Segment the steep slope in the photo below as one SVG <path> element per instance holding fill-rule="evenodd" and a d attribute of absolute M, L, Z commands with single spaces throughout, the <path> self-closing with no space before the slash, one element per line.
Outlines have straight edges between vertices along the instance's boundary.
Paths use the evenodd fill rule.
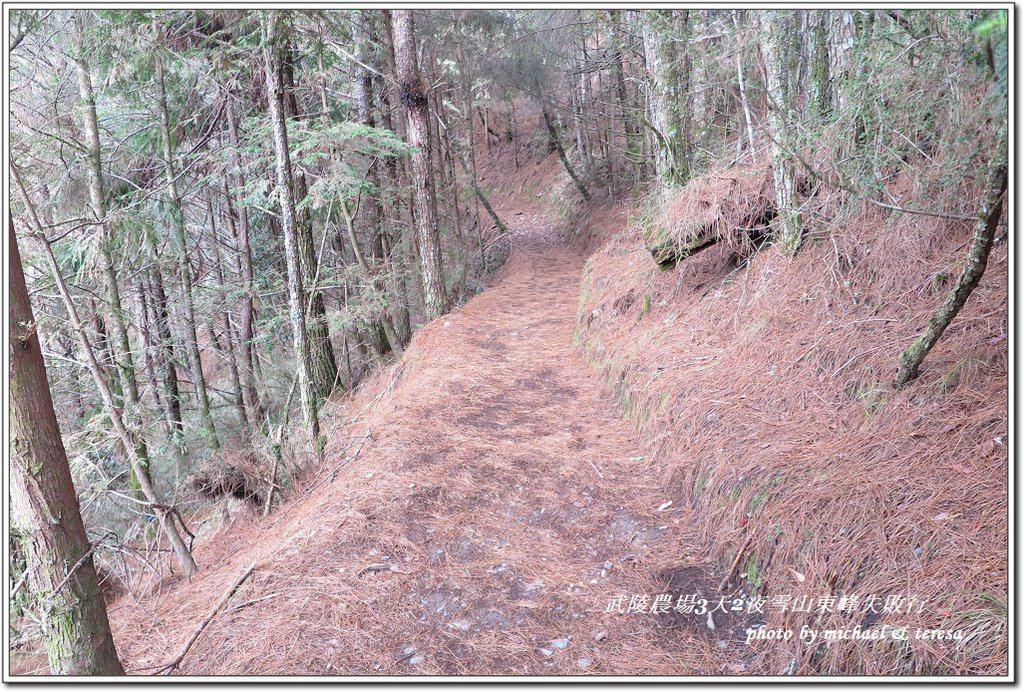
<path fill-rule="evenodd" d="M 743 258 L 735 243 L 724 242 L 661 272 L 646 248 L 641 221 L 624 228 L 587 261 L 577 335 L 588 359 L 615 389 L 623 413 L 634 420 L 664 482 L 667 498 L 693 509 L 695 540 L 719 564 L 737 563 L 745 583 L 777 601 L 764 620 L 770 627 L 827 629 L 909 627 L 908 640 L 754 643 L 771 672 L 870 674 L 1005 674 L 1007 663 L 1007 542 L 1008 243 L 996 244 L 984 279 L 925 363 L 920 379 L 901 391 L 891 388 L 899 353 L 921 330 L 960 272 L 973 230 L 972 221 L 888 212 L 869 205 L 828 206 L 827 194 L 808 201 L 808 239 L 797 257 L 784 256 L 771 246 Z M 976 209 L 980 189 L 969 182 L 921 192 L 926 183 L 904 172 L 894 180 L 892 195 L 929 201 L 928 209 Z M 665 229 L 690 223 L 688 195 L 730 178 L 726 171 L 714 171 L 680 192 L 656 222 Z M 960 641 L 916 637 L 916 629 L 962 631 Z M 855 605 L 849 613 L 835 607 L 844 595 Z"/>

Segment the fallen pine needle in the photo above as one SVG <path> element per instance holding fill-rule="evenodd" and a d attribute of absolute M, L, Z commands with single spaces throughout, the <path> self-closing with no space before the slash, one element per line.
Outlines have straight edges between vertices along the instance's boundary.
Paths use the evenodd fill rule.
<path fill-rule="evenodd" d="M 278 597 L 280 593 L 273 593 L 265 596 L 240 603 L 227 608 L 225 612 L 235 612 L 251 605 Z"/>

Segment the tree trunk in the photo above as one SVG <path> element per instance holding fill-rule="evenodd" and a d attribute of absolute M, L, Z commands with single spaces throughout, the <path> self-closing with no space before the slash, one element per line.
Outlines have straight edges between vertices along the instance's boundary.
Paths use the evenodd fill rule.
<path fill-rule="evenodd" d="M 469 250 L 468 245 L 463 236 L 459 198 L 459 185 L 454 163 L 453 147 L 442 105 L 438 96 L 433 102 L 433 112 L 438 126 L 439 156 L 444 178 L 448 193 L 448 200 L 455 238 L 458 250 L 458 273 L 455 283 L 457 292 L 464 299 L 466 295 Z"/>
<path fill-rule="evenodd" d="M 678 155 L 682 157 L 682 162 L 678 167 L 684 183 L 691 177 L 696 166 L 698 145 L 707 142 L 711 131 L 715 104 L 708 94 L 708 85 L 699 78 L 698 71 L 694 67 L 694 51 L 690 43 L 693 32 L 692 25 L 698 11 L 676 10 L 673 14 L 673 39 L 679 44 L 678 57 L 679 64 L 677 105 L 679 122 L 679 134 Z M 699 114 L 700 120 L 695 118 L 695 113 Z"/>
<path fill-rule="evenodd" d="M 789 81 L 787 77 L 790 63 L 788 53 L 791 43 L 788 39 L 791 22 L 791 12 L 773 10 L 765 12 L 762 29 L 762 47 L 764 58 L 768 104 L 768 122 L 771 145 L 771 166 L 773 175 L 777 212 L 778 236 L 781 250 L 785 253 L 795 252 L 800 244 L 801 234 L 801 221 L 796 202 L 795 177 L 795 166 L 790 145 L 791 106 L 786 97 L 783 85 Z"/>
<path fill-rule="evenodd" d="M 635 100 L 631 98 L 627 85 L 625 68 L 629 34 L 623 26 L 620 10 L 612 10 L 614 29 L 615 52 L 613 62 L 614 80 L 625 142 L 624 158 L 633 171 L 633 183 L 639 182 L 643 161 L 643 136 L 637 121 Z"/>
<path fill-rule="evenodd" d="M 163 145 L 163 154 L 168 196 L 171 209 L 173 238 L 182 292 L 182 310 L 184 322 L 186 352 L 195 389 L 200 422 L 200 433 L 211 451 L 217 451 L 220 447 L 213 422 L 198 343 L 191 271 L 188 254 L 185 213 L 178 193 L 170 128 L 170 122 L 162 62 L 159 55 L 156 60 L 156 76 L 160 114 L 160 123 Z"/>
<path fill-rule="evenodd" d="M 81 424 L 84 424 L 86 420 L 86 408 L 82 393 L 81 379 L 78 366 L 77 365 L 69 369 L 71 381 L 70 392 L 74 402 L 74 412 L 76 421 Z M 67 333 L 63 331 L 57 335 L 65 357 L 72 361 L 77 360 L 75 352 L 74 341 L 68 338 Z"/>
<path fill-rule="evenodd" d="M 412 333 L 410 318 L 411 298 L 407 281 L 408 271 L 401 261 L 402 249 L 406 244 L 407 235 L 401 231 L 407 227 L 400 222 L 395 223 L 388 219 L 388 227 L 394 231 L 390 236 L 385 232 L 386 245 L 385 256 L 394 278 L 392 291 L 395 299 L 392 308 L 393 322 L 399 341 L 403 347 L 410 341 Z M 374 16 L 380 18 L 383 26 L 381 33 L 375 33 L 374 23 L 367 24 L 371 42 L 377 43 L 377 38 L 382 35 L 385 39 L 384 51 L 374 51 L 375 55 L 385 54 L 376 61 L 378 72 L 385 74 L 396 74 L 391 36 L 390 17 L 388 11 L 378 11 Z M 401 206 L 397 201 L 405 158 L 387 157 L 379 170 L 382 198 L 389 190 L 395 200 L 395 213 L 401 216 Z M 399 122 L 392 118 L 391 110 L 400 101 L 396 84 L 390 83 L 378 91 L 380 102 L 380 115 L 383 127 L 402 135 Z"/>
<path fill-rule="evenodd" d="M 408 128 L 407 142 L 416 149 L 411 156 L 415 214 L 419 240 L 420 270 L 424 304 L 424 317 L 428 320 L 434 319 L 446 312 L 448 308 L 443 276 L 440 237 L 435 210 L 435 202 L 431 184 L 429 128 L 429 116 L 423 83 L 417 64 L 412 10 L 394 10 L 393 32 L 396 57 L 397 78 L 400 85 L 401 99 L 406 108 Z"/>
<path fill-rule="evenodd" d="M 682 104 L 682 127 L 684 134 L 689 132 L 685 144 L 689 159 L 687 165 L 690 177 L 697 171 L 703 171 L 708 163 L 707 154 L 714 132 L 714 124 L 718 103 L 716 99 L 717 84 L 709 73 L 707 65 L 707 57 L 721 54 L 720 47 L 715 45 L 716 37 L 705 38 L 701 44 L 693 43 L 693 37 L 711 33 L 712 24 L 708 17 L 711 13 L 706 10 L 685 11 L 686 19 L 681 21 L 682 35 L 686 38 L 683 44 L 684 58 L 682 69 L 681 83 L 686 95 Z M 705 20 L 702 27 L 700 21 L 703 14 Z"/>
<path fill-rule="evenodd" d="M 752 155 L 755 146 L 754 132 L 749 99 L 747 93 L 743 67 L 743 51 L 738 49 L 736 59 L 737 75 L 739 92 L 745 127 L 748 145 Z M 741 25 L 739 18 L 739 11 L 733 9 L 732 13 L 734 26 L 739 35 Z"/>
<path fill-rule="evenodd" d="M 156 300 L 152 297 L 155 293 L 150 275 L 139 280 L 137 286 L 140 316 L 139 327 L 145 352 L 145 366 L 147 377 L 151 380 L 156 406 L 164 413 L 164 426 L 169 447 L 172 449 L 179 467 L 183 467 L 185 463 L 185 449 L 175 366 L 171 349 L 169 330 L 164 341 L 163 329 L 169 329 L 167 325 L 166 304 L 158 306 Z M 164 370 L 164 383 L 160 379 L 161 364 Z M 163 388 L 165 393 L 161 396 L 159 392 Z M 162 284 L 159 295 L 163 296 Z"/>
<path fill-rule="evenodd" d="M 459 71 L 463 99 L 462 113 L 469 153 L 469 164 L 468 173 L 473 184 L 478 203 L 481 197 L 481 193 L 476 193 L 479 189 L 477 182 L 477 171 L 475 151 L 476 140 L 473 119 L 473 90 L 468 71 L 463 69 Z M 475 217 L 477 230 L 478 252 L 481 271 L 486 271 L 486 245 L 483 227 L 479 218 L 479 204 L 475 204 Z M 459 31 L 456 46 L 456 58 L 460 64 L 464 64 L 463 34 Z M 464 160 L 463 167 L 467 167 Z"/>
<path fill-rule="evenodd" d="M 827 29 L 829 98 L 837 114 L 841 114 L 849 101 L 847 96 L 855 28 L 853 12 L 848 10 L 829 10 L 828 15 L 828 25 Z"/>
<path fill-rule="evenodd" d="M 370 159 L 366 179 L 370 189 L 365 191 L 360 211 L 360 220 L 370 235 L 369 250 L 375 266 L 368 268 L 365 262 L 363 268 L 367 273 L 374 291 L 387 294 L 386 287 L 377 277 L 384 259 L 383 228 L 384 215 L 380 198 L 380 165 L 376 157 Z M 358 61 L 355 66 L 355 93 L 360 123 L 372 127 L 376 126 L 372 109 L 373 89 L 372 73 L 366 67 L 372 60 L 372 49 L 368 27 L 370 17 L 368 11 L 362 10 L 357 12 L 353 27 L 353 37 L 355 41 Z M 380 316 L 370 322 L 371 342 L 375 351 L 382 356 L 391 350 L 399 353 L 403 349 L 386 308 Z M 355 250 L 357 242 L 354 233 L 350 232 L 350 238 Z"/>
<path fill-rule="evenodd" d="M 284 90 L 282 79 L 279 41 L 280 17 L 275 11 L 267 11 L 261 20 L 268 103 L 276 157 L 276 173 L 281 212 L 281 224 L 285 245 L 289 294 L 288 298 L 295 356 L 297 364 L 300 397 L 310 450 L 322 460 L 323 442 L 320 434 L 318 413 L 319 399 L 316 393 L 311 367 L 309 339 L 305 321 L 305 297 L 298 244 L 290 158 L 286 121 L 283 110 Z"/>
<path fill-rule="evenodd" d="M 591 196 L 586 187 L 576 173 L 569 160 L 562 144 L 560 140 L 553 120 L 550 113 L 545 105 L 542 105 L 542 117 L 548 133 L 550 141 L 558 153 L 560 159 L 567 173 L 570 177 L 585 200 L 589 201 Z"/>
<path fill-rule="evenodd" d="M 444 121 L 438 116 L 439 123 L 444 130 L 452 152 L 471 181 L 471 185 L 478 200 L 484 207 L 501 235 L 508 233 L 508 229 L 506 225 L 493 208 L 483 190 L 480 188 L 474 173 L 460 149 L 457 141 L 452 135 Z"/>
<path fill-rule="evenodd" d="M 644 13 L 646 20 L 643 27 L 644 54 L 650 76 L 649 88 L 650 122 L 656 140 L 655 171 L 663 186 L 670 188 L 682 185 L 689 176 L 686 134 L 682 129 L 678 88 L 680 76 L 675 38 L 676 22 L 673 10 L 651 10 Z"/>
<path fill-rule="evenodd" d="M 408 223 L 403 219 L 399 219 L 399 227 L 413 230 L 395 237 L 399 241 L 392 243 L 403 260 L 400 264 L 404 269 L 399 275 L 404 283 L 404 293 L 406 297 L 408 323 L 407 338 L 403 338 L 403 344 L 411 339 L 413 328 L 412 314 L 414 304 L 421 315 L 425 313 L 423 302 L 422 279 L 420 275 L 420 257 L 417 245 L 417 222 L 415 210 L 415 190 L 412 181 L 411 156 L 396 159 L 396 189 L 403 194 L 398 211 L 399 217 L 403 208 L 408 214 Z M 408 114 L 402 99 L 400 84 L 397 79 L 390 79 L 388 89 L 382 93 L 394 108 L 394 131 L 408 141 Z M 390 10 L 382 10 L 379 14 L 382 20 L 389 74 L 397 75 L 398 71 L 392 18 Z M 401 326 L 404 333 L 406 328 Z"/>
<path fill-rule="evenodd" d="M 150 388 L 152 392 L 153 404 L 157 410 L 166 411 L 167 409 L 160 394 L 161 387 L 157 375 L 156 345 L 154 340 L 153 319 L 145 280 L 141 278 L 135 282 L 138 331 L 142 343 L 144 372 Z M 173 431 L 169 417 L 165 417 L 165 426 L 169 436 L 173 435 Z"/>
<path fill-rule="evenodd" d="M 323 293 L 319 288 L 319 262 L 309 209 L 296 207 L 296 229 L 300 259 L 306 293 L 306 320 L 309 338 L 311 375 L 317 396 L 324 400 L 330 396 L 338 380 L 338 370 L 327 319 Z M 293 52 L 289 49 L 286 54 L 289 59 L 282 61 L 282 77 L 284 88 L 285 117 L 289 119 L 300 119 L 302 114 L 295 91 L 293 63 L 291 57 Z M 308 190 L 305 175 L 302 170 L 293 170 L 293 199 L 296 205 L 307 196 Z"/>
<path fill-rule="evenodd" d="M 350 242 L 358 264 L 363 271 L 370 279 L 374 289 L 378 291 L 382 290 L 378 276 L 378 269 L 369 265 L 359 245 L 355 229 L 353 217 L 348 207 L 347 201 L 342 201 L 342 209 Z M 384 333 L 385 341 L 394 352 L 400 354 L 402 353 L 402 345 L 389 319 L 385 318 L 379 321 L 378 325 Z M 378 351 L 378 355 L 383 355 L 384 351 Z M 371 342 L 374 337 L 371 330 Z"/>
<path fill-rule="evenodd" d="M 91 547 L 83 524 L 65 450 L 56 419 L 14 229 L 13 217 L 9 215 L 9 365 L 11 520 L 21 540 L 29 570 L 29 584 L 40 606 L 45 644 L 51 675 L 123 675 L 109 626 L 106 608 L 95 570 Z"/>
<path fill-rule="evenodd" d="M 237 361 L 235 345 L 237 341 L 236 331 L 231 319 L 231 311 L 225 301 L 221 306 L 220 312 L 221 324 L 224 334 L 224 342 L 222 353 L 226 358 L 229 368 L 233 390 L 233 400 L 239 417 L 239 421 L 243 430 L 248 430 L 250 425 L 245 404 L 244 390 Z M 213 236 L 214 258 L 218 283 L 220 288 L 219 292 L 221 296 L 226 295 L 228 288 L 225 281 L 225 277 L 220 250 L 220 240 L 215 216 L 211 198 L 207 196 L 207 214 L 209 221 L 209 227 Z"/>
<path fill-rule="evenodd" d="M 952 290 L 930 319 L 927 329 L 909 346 L 900 354 L 898 362 L 899 366 L 894 386 L 899 389 L 916 377 L 921 363 L 965 304 L 983 276 L 1002 212 L 1004 198 L 1007 191 L 1007 168 L 1006 135 L 1004 131 L 999 138 L 996 155 L 991 164 L 981 209 L 976 222 L 973 240 L 963 269 Z"/>
<path fill-rule="evenodd" d="M 231 193 L 227 193 L 228 214 L 234 228 L 238 251 L 238 257 L 245 291 L 242 300 L 242 308 L 239 329 L 239 343 L 242 361 L 241 373 L 243 380 L 243 391 L 249 411 L 249 417 L 257 427 L 262 424 L 264 417 L 263 408 L 256 384 L 256 356 L 253 345 L 255 312 L 254 305 L 254 284 L 252 255 L 249 236 L 249 218 L 247 208 L 239 197 L 236 214 Z M 246 184 L 239 147 L 239 140 L 233 104 L 233 94 L 228 94 L 225 107 L 228 123 L 228 130 L 231 147 L 232 166 L 235 171 L 234 182 L 241 197 Z M 233 222 L 237 218 L 237 227 Z"/>
<path fill-rule="evenodd" d="M 825 10 L 813 10 L 808 19 L 810 34 L 807 38 L 807 48 L 808 96 L 807 103 L 809 112 L 818 118 L 824 117 L 829 111 L 830 105 L 830 96 L 828 34 L 829 18 L 832 12 Z"/>
<path fill-rule="evenodd" d="M 590 101 L 590 77 L 588 71 L 586 48 L 586 35 L 583 26 L 583 10 L 576 10 L 576 20 L 579 25 L 578 39 L 579 53 L 573 56 L 572 65 L 578 79 L 578 90 L 573 84 L 569 91 L 570 104 L 573 116 L 573 125 L 575 136 L 575 145 L 577 157 L 584 178 L 589 178 L 591 166 L 591 151 L 584 111 Z"/>
<path fill-rule="evenodd" d="M 155 248 L 150 247 L 154 262 L 150 272 L 150 284 L 153 291 L 152 309 L 154 314 L 158 345 L 163 372 L 164 391 L 164 399 L 167 409 L 166 413 L 173 429 L 176 446 L 184 448 L 184 426 L 182 417 L 181 404 L 176 362 L 170 326 L 170 317 L 162 273 L 155 257 Z"/>
<path fill-rule="evenodd" d="M 78 337 L 87 364 L 115 433 L 123 446 L 140 489 L 148 504 L 158 517 L 159 523 L 186 575 L 190 576 L 196 573 L 198 569 L 189 549 L 174 523 L 173 508 L 161 502 L 154 489 L 148 473 L 148 461 L 139 451 L 146 448 L 139 444 L 136 433 L 129 427 L 111 391 L 69 290 L 60 270 L 52 249 L 17 170 L 11 161 L 11 173 L 27 212 L 35 235 L 43 245 L 48 265 L 69 317 Z"/>

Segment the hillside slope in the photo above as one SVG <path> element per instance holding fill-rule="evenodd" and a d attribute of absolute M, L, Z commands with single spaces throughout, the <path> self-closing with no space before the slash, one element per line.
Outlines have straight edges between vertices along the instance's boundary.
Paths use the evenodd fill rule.
<path fill-rule="evenodd" d="M 982 282 L 925 363 L 921 377 L 903 390 L 892 390 L 898 354 L 922 329 L 959 274 L 974 227 L 969 221 L 888 212 L 867 205 L 825 210 L 834 218 L 808 226 L 809 237 L 797 257 L 785 257 L 770 245 L 753 254 L 726 241 L 661 272 L 644 245 L 643 218 L 621 230 L 587 261 L 576 335 L 589 360 L 615 390 L 623 413 L 635 421 L 673 502 L 691 507 L 697 542 L 717 564 L 737 564 L 746 584 L 773 598 L 809 599 L 810 607 L 794 609 L 780 601 L 765 620 L 770 627 L 801 628 L 910 627 L 909 641 L 755 644 L 772 672 L 871 674 L 1005 674 L 1007 662 L 1007 421 L 1008 246 L 997 243 Z M 712 171 L 668 204 L 660 227 L 687 225 L 677 210 L 701 206 L 686 195 L 731 180 L 728 171 Z M 976 207 L 979 190 L 967 185 L 944 189 L 932 208 Z M 915 639 L 915 629 L 962 630 L 962 641 Z M 854 611 L 839 613 L 828 598 L 858 597 Z M 913 184 L 905 174 L 896 193 L 907 196 Z M 864 601 L 873 597 L 881 604 L 864 610 Z"/>

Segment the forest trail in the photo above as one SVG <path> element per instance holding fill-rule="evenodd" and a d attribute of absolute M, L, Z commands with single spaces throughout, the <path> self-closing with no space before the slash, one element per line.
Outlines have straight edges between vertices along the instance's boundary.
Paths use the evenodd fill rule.
<path fill-rule="evenodd" d="M 665 615 L 605 613 L 614 597 L 659 593 L 660 552 L 679 553 L 680 513 L 658 510 L 662 497 L 631 424 L 622 418 L 610 391 L 572 343 L 583 259 L 564 246 L 542 217 L 522 212 L 512 217 L 516 249 L 495 285 L 420 331 L 405 357 L 404 373 L 366 421 L 369 438 L 356 426 L 353 441 L 331 440 L 327 465 L 359 449 L 333 480 L 314 485 L 308 499 L 291 500 L 268 523 L 248 519 L 209 542 L 220 545 L 217 567 L 199 549 L 198 560 L 207 567 L 191 585 L 179 583 L 162 597 L 149 627 L 140 628 L 136 605 L 123 602 L 113 613 L 119 648 L 135 670 L 170 661 L 206 612 L 249 563 L 257 562 L 256 572 L 190 651 L 179 671 L 186 674 L 608 674 L 715 672 L 693 668 L 698 657 L 724 658 L 726 630 L 699 636 L 666 626 Z"/>

